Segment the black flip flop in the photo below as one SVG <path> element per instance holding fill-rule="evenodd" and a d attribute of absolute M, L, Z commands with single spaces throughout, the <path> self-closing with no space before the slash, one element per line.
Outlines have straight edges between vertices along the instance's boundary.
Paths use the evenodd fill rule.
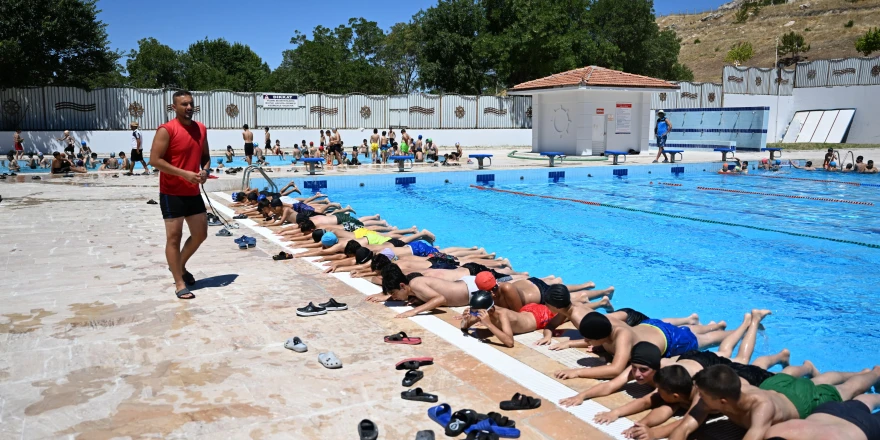
<path fill-rule="evenodd" d="M 422 402 L 434 403 L 438 401 L 438 397 L 432 394 L 424 393 L 421 388 L 416 388 L 401 392 L 401 398 L 405 400 L 417 401 Z"/>
<path fill-rule="evenodd" d="M 408 370 L 405 376 L 402 381 L 402 386 L 409 387 L 413 385 L 424 377 L 424 372 L 417 370 Z"/>
<path fill-rule="evenodd" d="M 376 440 L 378 437 L 378 429 L 374 422 L 367 419 L 363 419 L 358 425 L 358 433 L 361 440 Z"/>
<path fill-rule="evenodd" d="M 513 395 L 512 399 L 508 401 L 504 401 L 500 403 L 500 409 L 507 411 L 516 410 L 522 410 L 535 409 L 541 407 L 541 399 L 534 398 L 530 396 L 523 395 L 519 393 Z"/>
<path fill-rule="evenodd" d="M 491 419 L 496 425 L 503 427 L 516 428 L 516 422 L 501 414 L 494 412 L 490 412 L 485 415 L 481 414 L 477 415 L 479 420 Z"/>
<path fill-rule="evenodd" d="M 195 297 L 195 296 L 188 288 L 184 288 L 179 291 L 176 292 L 176 296 L 180 299 L 188 300 L 196 298 Z"/>
<path fill-rule="evenodd" d="M 459 435 L 472 425 L 478 422 L 477 417 L 478 414 L 474 411 L 469 409 L 463 409 L 452 414 L 449 424 L 445 428 L 446 436 L 455 437 Z"/>
<path fill-rule="evenodd" d="M 482 431 L 474 430 L 469 433 L 465 440 L 499 440 L 500 438 L 498 434 L 488 431 Z"/>
<path fill-rule="evenodd" d="M 424 431 L 419 431 L 416 436 L 416 440 L 435 440 L 435 435 L 433 431 L 429 430 L 422 430 Z"/>
<path fill-rule="evenodd" d="M 272 257 L 274 261 L 279 261 L 292 259 L 294 257 L 290 254 L 282 251 L 283 252 L 279 252 L 279 254 Z"/>
<path fill-rule="evenodd" d="M 192 274 L 185 270 L 182 276 L 182 278 L 184 282 L 187 286 L 191 286 L 196 284 L 196 280 Z"/>
<path fill-rule="evenodd" d="M 155 200 L 151 199 L 147 201 L 147 204 L 154 205 L 158 204 Z"/>

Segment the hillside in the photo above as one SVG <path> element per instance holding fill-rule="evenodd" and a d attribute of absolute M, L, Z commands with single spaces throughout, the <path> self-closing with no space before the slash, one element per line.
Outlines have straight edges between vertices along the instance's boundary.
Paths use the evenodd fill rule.
<path fill-rule="evenodd" d="M 854 41 L 872 27 L 880 26 L 880 0 L 798 0 L 787 4 L 762 7 L 759 14 L 740 24 L 734 22 L 734 15 L 737 9 L 722 9 L 713 13 L 720 18 L 700 20 L 711 14 L 691 15 L 674 15 L 659 17 L 657 21 L 661 30 L 672 27 L 683 40 L 679 60 L 693 70 L 696 82 L 721 82 L 721 71 L 726 53 L 733 44 L 743 41 L 751 42 L 756 55 L 744 65 L 762 67 L 773 67 L 775 58 L 775 40 L 777 36 L 793 31 L 802 34 L 812 49 L 805 55 L 810 59 L 823 59 L 862 56 L 854 49 Z M 851 19 L 855 23 L 850 29 L 843 26 Z M 810 5 L 802 10 L 799 5 Z M 695 44 L 696 38 L 701 41 Z"/>

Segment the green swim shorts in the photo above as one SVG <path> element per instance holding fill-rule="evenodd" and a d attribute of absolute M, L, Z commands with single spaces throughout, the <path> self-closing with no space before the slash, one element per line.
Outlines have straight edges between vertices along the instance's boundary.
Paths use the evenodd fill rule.
<path fill-rule="evenodd" d="M 801 419 L 803 419 L 810 415 L 819 405 L 829 402 L 841 402 L 842 398 L 836 388 L 830 385 L 816 385 L 811 380 L 803 378 L 798 378 L 785 374 L 779 373 L 761 383 L 760 389 L 779 392 L 788 398 L 796 408 Z"/>

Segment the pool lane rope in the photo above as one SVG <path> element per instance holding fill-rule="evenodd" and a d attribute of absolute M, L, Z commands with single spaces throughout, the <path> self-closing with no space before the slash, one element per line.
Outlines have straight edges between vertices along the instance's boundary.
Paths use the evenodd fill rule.
<path fill-rule="evenodd" d="M 725 192 L 740 194 L 744 194 L 768 196 L 812 200 L 828 202 L 844 203 L 860 205 L 874 206 L 874 204 L 870 202 L 854 201 L 839 199 L 835 199 L 818 197 L 802 196 L 781 194 L 758 192 L 709 187 L 697 186 L 697 190 Z"/>
<path fill-rule="evenodd" d="M 848 244 L 872 248 L 880 248 L 880 245 L 848 240 L 792 232 L 749 225 L 703 219 L 677 215 L 626 207 L 578 199 L 557 197 L 553 196 L 534 194 L 516 191 L 473 185 L 469 186 L 478 190 L 497 192 L 518 195 L 526 197 L 533 197 L 578 203 L 593 206 L 609 208 L 641 213 L 671 218 L 687 220 L 705 223 L 744 228 L 761 231 L 778 233 L 792 236 L 809 238 Z"/>
<path fill-rule="evenodd" d="M 855 182 L 850 182 L 831 180 L 814 179 L 793 177 L 785 176 L 773 176 L 757 174 L 741 174 L 744 176 L 758 177 L 776 179 L 783 179 L 805 181 L 811 182 L 839 184 L 855 186 L 861 186 L 880 187 L 880 184 L 874 184 Z"/>

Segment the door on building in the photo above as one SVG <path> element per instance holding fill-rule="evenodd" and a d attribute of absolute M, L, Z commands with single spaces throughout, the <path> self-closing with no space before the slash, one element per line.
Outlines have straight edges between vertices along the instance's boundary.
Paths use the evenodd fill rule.
<path fill-rule="evenodd" d="M 594 115 L 592 118 L 592 150 L 591 154 L 595 156 L 604 154 L 606 147 L 606 130 L 605 115 Z"/>

